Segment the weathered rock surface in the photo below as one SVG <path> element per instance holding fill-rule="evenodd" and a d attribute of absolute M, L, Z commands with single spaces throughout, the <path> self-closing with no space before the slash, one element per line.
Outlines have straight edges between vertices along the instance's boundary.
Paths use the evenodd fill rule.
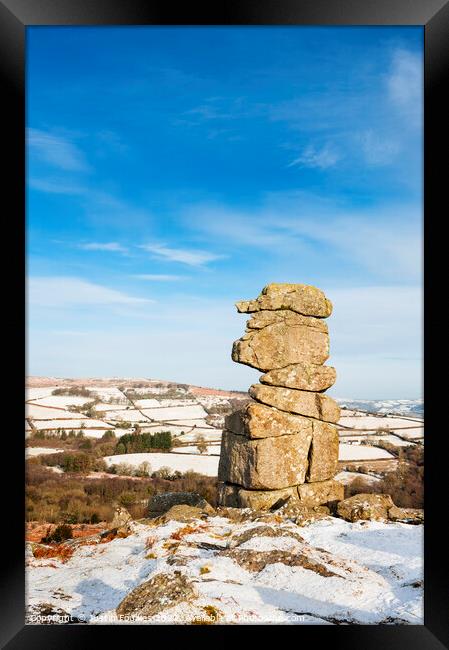
<path fill-rule="evenodd" d="M 327 480 L 313 483 L 305 483 L 297 487 L 300 504 L 306 506 L 316 506 L 341 501 L 344 497 L 344 486 L 336 481 L 334 480 Z"/>
<path fill-rule="evenodd" d="M 268 326 L 276 323 L 280 323 L 289 326 L 295 326 L 300 325 L 312 328 L 324 333 L 328 333 L 328 327 L 326 322 L 322 319 L 309 316 L 305 316 L 297 313 L 289 309 L 285 309 L 277 311 L 261 311 L 253 313 L 246 324 L 247 330 L 262 329 Z"/>
<path fill-rule="evenodd" d="M 194 506 L 190 506 L 185 504 L 179 504 L 173 506 L 166 512 L 162 514 L 153 520 L 153 525 L 157 525 L 165 523 L 169 521 L 178 521 L 187 523 L 197 518 L 206 518 L 215 512 L 210 505 L 207 509 Z"/>
<path fill-rule="evenodd" d="M 272 407 L 267 406 L 256 402 L 250 402 L 241 409 L 225 417 L 225 428 L 236 434 L 245 436 L 252 439 L 274 437 L 297 434 L 308 434 L 312 435 L 312 421 L 308 418 L 301 416 L 290 414 Z"/>
<path fill-rule="evenodd" d="M 340 577 L 340 573 L 334 572 L 326 561 L 330 555 L 322 553 L 326 560 L 317 559 L 311 556 L 312 554 L 304 550 L 292 552 L 282 550 L 260 551 L 256 550 L 235 548 L 226 550 L 221 553 L 221 556 L 231 558 L 240 566 L 248 571 L 255 572 L 260 572 L 268 565 L 280 563 L 292 567 L 301 567 L 308 570 L 313 571 L 323 577 Z"/>
<path fill-rule="evenodd" d="M 250 528 L 237 534 L 231 536 L 228 546 L 230 548 L 235 548 L 256 537 L 289 537 L 300 542 L 304 542 L 303 538 L 297 533 L 290 529 L 278 526 L 273 526 L 262 524 L 262 525 Z"/>
<path fill-rule="evenodd" d="M 283 368 L 273 369 L 260 377 L 260 382 L 268 385 L 303 390 L 319 392 L 324 391 L 332 386 L 336 380 L 336 370 L 332 367 L 303 362 L 289 365 Z"/>
<path fill-rule="evenodd" d="M 244 436 L 224 431 L 222 437 L 222 443 L 218 473 L 218 480 L 240 485 L 253 490 L 276 490 L 292 486 L 304 482 L 307 469 L 308 453 L 312 436 L 308 431 L 298 434 L 250 440 Z"/>
<path fill-rule="evenodd" d="M 141 584 L 130 592 L 117 607 L 116 612 L 118 617 L 139 617 L 146 618 L 157 614 L 182 602 L 188 601 L 197 597 L 197 593 L 191 581 L 178 570 L 173 573 L 164 573 L 158 574 L 151 579 Z"/>
<path fill-rule="evenodd" d="M 128 525 L 132 520 L 130 513 L 122 506 L 118 506 L 115 510 L 113 519 L 111 523 L 111 529 L 117 528 L 121 528 Z"/>
<path fill-rule="evenodd" d="M 424 510 L 417 508 L 404 508 L 393 506 L 388 511 L 388 518 L 393 521 L 411 524 L 420 524 L 424 523 Z"/>
<path fill-rule="evenodd" d="M 369 494 L 361 493 L 340 501 L 337 507 L 337 512 L 339 516 L 348 521 L 352 522 L 360 520 L 388 520 L 389 510 L 395 506 L 389 494 Z"/>
<path fill-rule="evenodd" d="M 274 406 L 280 410 L 305 416 L 333 423 L 337 423 L 340 418 L 340 407 L 333 399 L 326 395 L 313 392 L 255 384 L 250 387 L 249 392 L 250 396 L 259 401 L 270 406 Z"/>
<path fill-rule="evenodd" d="M 206 500 L 199 494 L 191 492 L 165 492 L 167 493 L 157 494 L 152 497 L 149 502 L 149 511 L 155 513 L 168 511 L 173 506 L 182 504 L 197 507 L 207 512 L 214 512 L 214 510 Z"/>
<path fill-rule="evenodd" d="M 317 364 L 323 364 L 329 357 L 329 338 L 328 334 L 315 328 L 304 325 L 289 326 L 282 322 L 278 322 L 261 329 L 251 330 L 233 344 L 232 359 L 236 362 L 264 371 L 279 368 L 302 361 Z"/>
<path fill-rule="evenodd" d="M 297 486 L 278 490 L 248 490 L 235 485 L 218 482 L 218 502 L 225 506 L 237 508 L 249 508 L 253 510 L 268 510 L 277 502 L 282 499 L 287 499 L 298 500 L 298 495 Z"/>
<path fill-rule="evenodd" d="M 249 508 L 256 512 L 270 510 L 264 516 L 279 517 L 278 510 L 299 504 L 303 510 L 296 516 L 297 522 L 308 522 L 327 515 L 328 510 L 313 512 L 309 510 L 328 503 L 334 512 L 337 502 L 345 496 L 343 486 L 331 480 L 338 468 L 338 432 L 334 424 L 340 419 L 340 406 L 332 399 L 322 393 L 335 382 L 336 373 L 333 367 L 323 365 L 329 356 L 329 330 L 323 319 L 332 313 L 332 305 L 321 290 L 309 285 L 272 283 L 266 286 L 255 300 L 238 302 L 237 311 L 251 314 L 244 335 L 233 344 L 232 360 L 264 371 L 261 382 L 250 387 L 249 392 L 252 401 L 225 418 L 218 474 L 218 504 L 232 508 Z"/>
<path fill-rule="evenodd" d="M 242 313 L 248 313 L 257 312 L 263 310 L 275 310 L 288 309 L 307 316 L 314 316 L 324 318 L 328 317 L 332 312 L 332 303 L 326 297 L 322 291 L 314 286 L 300 284 L 272 283 L 265 287 L 257 299 L 248 301 L 241 301 L 236 304 L 238 311 Z"/>
<path fill-rule="evenodd" d="M 313 429 L 311 445 L 309 455 L 309 463 L 306 478 L 307 482 L 323 481 L 331 478 L 337 473 L 338 465 L 339 437 L 337 427 L 326 422 L 313 421 Z"/>
<path fill-rule="evenodd" d="M 316 521 L 330 516 L 330 511 L 328 507 L 323 505 L 315 506 L 304 506 L 298 501 L 292 501 L 290 500 L 280 508 L 275 511 L 278 516 L 293 521 L 300 526 L 305 526 Z"/>

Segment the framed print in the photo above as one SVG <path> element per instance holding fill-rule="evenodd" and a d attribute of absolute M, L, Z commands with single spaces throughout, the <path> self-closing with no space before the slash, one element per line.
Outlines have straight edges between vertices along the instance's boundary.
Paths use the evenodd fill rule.
<path fill-rule="evenodd" d="M 158 3 L 1 0 L 0 11 L 6 174 L 4 189 L 13 223 L 12 237 L 14 292 L 15 369 L 24 348 L 25 386 L 25 463 L 21 436 L 5 427 L 5 464 L 16 469 L 5 484 L 16 497 L 7 514 L 9 544 L 3 584 L 2 648 L 79 646 L 99 634 L 128 635 L 133 633 L 232 635 L 234 629 L 299 625 L 309 635 L 345 635 L 344 646 L 441 648 L 449 645 L 444 523 L 445 436 L 442 425 L 444 381 L 440 381 L 443 290 L 437 287 L 445 239 L 437 228 L 444 220 L 448 44 L 449 8 L 446 2 L 271 2 L 172 7 Z M 19 405 L 18 391 L 6 386 L 3 406 Z"/>

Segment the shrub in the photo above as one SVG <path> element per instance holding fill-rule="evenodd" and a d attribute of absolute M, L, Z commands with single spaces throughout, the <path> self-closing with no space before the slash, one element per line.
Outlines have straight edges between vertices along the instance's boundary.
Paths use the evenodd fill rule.
<path fill-rule="evenodd" d="M 51 394 L 53 395 L 76 396 L 89 397 L 95 394 L 83 386 L 74 386 L 72 387 L 66 387 L 54 389 Z"/>
<path fill-rule="evenodd" d="M 208 446 L 206 441 L 203 435 L 197 435 L 196 438 L 196 446 L 200 454 L 206 453 L 208 449 Z"/>
<path fill-rule="evenodd" d="M 172 437 L 170 432 L 158 432 L 153 434 L 149 433 L 140 433 L 139 431 L 135 431 L 134 433 L 122 435 L 119 439 L 116 449 L 116 453 L 142 453 L 156 449 L 165 450 L 170 450 L 172 447 Z M 121 451 L 123 449 L 126 451 Z"/>
<path fill-rule="evenodd" d="M 73 537 L 73 532 L 71 526 L 65 523 L 57 526 L 53 532 L 47 531 L 47 535 L 42 538 L 41 543 L 50 543 L 52 542 L 59 543 Z"/>

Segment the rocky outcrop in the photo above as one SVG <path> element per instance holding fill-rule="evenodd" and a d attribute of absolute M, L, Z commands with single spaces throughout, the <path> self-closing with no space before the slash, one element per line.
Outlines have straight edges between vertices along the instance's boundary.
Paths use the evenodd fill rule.
<path fill-rule="evenodd" d="M 197 597 L 197 593 L 191 581 L 178 570 L 173 573 L 161 573 L 156 575 L 148 581 L 142 583 L 130 592 L 117 607 L 116 612 L 119 619 L 124 619 L 143 620 L 160 613 L 182 602 L 190 601 Z"/>
<path fill-rule="evenodd" d="M 251 314 L 245 334 L 233 345 L 232 360 L 264 371 L 261 382 L 250 387 L 249 393 L 253 401 L 226 417 L 222 441 L 219 469 L 218 504 L 233 508 L 250 508 L 254 510 L 274 510 L 287 504 L 297 504 L 301 508 L 314 508 L 323 504 L 333 504 L 343 498 L 343 486 L 332 480 L 337 470 L 338 454 L 338 433 L 334 424 L 340 419 L 340 409 L 337 402 L 322 393 L 335 382 L 336 374 L 334 367 L 323 365 L 329 356 L 329 336 L 327 326 L 323 319 L 332 313 L 332 304 L 320 289 L 302 284 L 271 284 L 264 288 L 257 299 L 237 303 L 238 312 Z"/>
<path fill-rule="evenodd" d="M 389 519 L 389 510 L 395 506 L 389 494 L 377 494 L 361 493 L 340 501 L 337 507 L 337 512 L 339 516 L 348 521 L 352 522 L 360 520 L 378 520 L 383 521 Z"/>
<path fill-rule="evenodd" d="M 214 511 L 212 507 L 203 497 L 196 493 L 190 492 L 165 492 L 167 493 L 156 494 L 150 499 L 148 507 L 150 513 L 163 513 L 168 511 L 172 506 L 185 505 L 196 507 L 206 512 L 213 513 Z"/>
<path fill-rule="evenodd" d="M 424 524 L 424 510 L 417 508 L 404 508 L 393 506 L 388 511 L 388 517 L 391 521 L 412 524 Z"/>

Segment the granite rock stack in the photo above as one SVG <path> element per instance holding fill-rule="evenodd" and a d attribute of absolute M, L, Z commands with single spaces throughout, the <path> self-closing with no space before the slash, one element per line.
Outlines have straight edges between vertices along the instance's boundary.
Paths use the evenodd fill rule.
<path fill-rule="evenodd" d="M 222 441 L 218 475 L 218 499 L 220 504 L 232 507 L 267 509 L 288 499 L 305 506 L 313 506 L 338 501 L 343 498 L 343 486 L 333 480 L 338 464 L 338 434 L 336 425 L 340 416 L 340 409 L 337 403 L 323 392 L 337 380 L 334 367 L 324 365 L 329 356 L 329 333 L 324 319 L 331 315 L 332 305 L 322 291 L 312 286 L 297 284 L 268 284 L 256 299 L 237 303 L 237 311 L 250 315 L 245 334 L 233 345 L 232 360 L 263 371 L 260 382 L 250 387 L 249 394 L 252 399 L 245 407 L 226 418 Z"/>

